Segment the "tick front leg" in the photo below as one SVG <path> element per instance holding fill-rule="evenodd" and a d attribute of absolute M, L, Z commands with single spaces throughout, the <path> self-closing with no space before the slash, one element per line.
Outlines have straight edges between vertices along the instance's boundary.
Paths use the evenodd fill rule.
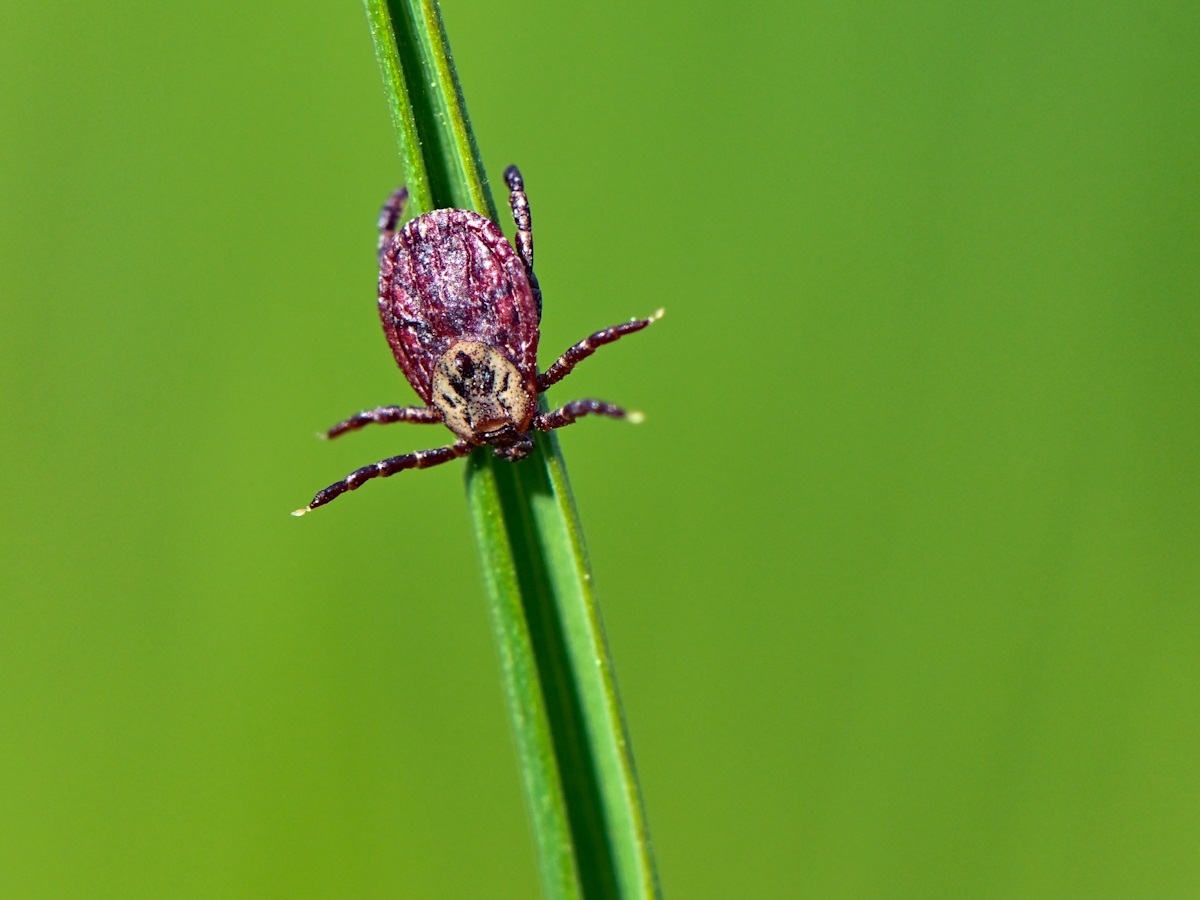
<path fill-rule="evenodd" d="M 425 468 L 445 463 L 469 453 L 473 446 L 462 439 L 449 446 L 393 457 L 356 470 L 341 480 L 318 492 L 308 506 L 294 511 L 292 516 L 301 516 L 332 501 L 345 492 L 354 490 L 371 479 L 390 476 L 406 469 Z"/>
<path fill-rule="evenodd" d="M 637 319 L 596 332 L 570 348 L 537 379 L 537 391 L 541 393 L 567 376 L 579 362 L 593 354 L 598 347 L 614 342 L 624 336 L 641 330 L 662 317 L 665 310 L 659 309 L 654 315 L 646 319 Z"/>
<path fill-rule="evenodd" d="M 329 439 L 335 438 L 347 432 L 358 430 L 371 423 L 385 424 L 397 422 L 410 422 L 422 424 L 441 423 L 443 419 L 441 412 L 433 407 L 408 407 L 388 406 L 360 412 L 330 428 L 323 436 Z"/>
<path fill-rule="evenodd" d="M 635 423 L 642 421 L 642 413 L 635 411 L 627 411 L 620 407 L 595 399 L 580 399 L 572 402 L 560 408 L 547 413 L 535 415 L 531 426 L 539 430 L 547 431 L 573 424 L 578 418 L 589 415 L 602 415 L 619 419 L 626 418 Z"/>
<path fill-rule="evenodd" d="M 391 241 L 403 212 L 408 195 L 407 187 L 401 187 L 391 194 L 381 210 L 378 223 L 380 234 L 378 251 L 380 258 Z"/>
<path fill-rule="evenodd" d="M 522 260 L 539 313 L 542 308 L 541 290 L 533 268 L 534 254 L 532 232 L 531 213 L 521 174 L 516 165 L 511 165 L 504 171 L 504 179 L 510 191 L 510 204 L 517 231 L 515 236 L 517 251 Z"/>

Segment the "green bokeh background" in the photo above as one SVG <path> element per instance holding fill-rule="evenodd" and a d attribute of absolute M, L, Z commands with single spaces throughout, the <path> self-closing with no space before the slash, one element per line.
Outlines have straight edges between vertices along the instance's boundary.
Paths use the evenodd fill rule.
<path fill-rule="evenodd" d="M 991 4 L 520 4 L 447 0 L 444 12 L 482 153 L 493 180 L 513 160 L 528 177 L 546 305 L 542 363 L 590 330 L 666 306 L 666 320 L 584 364 L 551 398 L 595 395 L 647 411 L 645 426 L 588 420 L 562 434 L 620 680 L 667 897 L 1185 897 L 1200 891 L 1200 165 L 1200 7 L 1193 3 Z M 342 4 L 8 4 L 0 45 L 0 275 L 4 501 L 0 509 L 0 892 L 3 897 L 533 897 L 537 879 L 458 465 L 379 482 L 299 522 L 286 514 L 350 468 L 442 439 L 430 430 L 396 425 L 321 444 L 312 433 L 363 407 L 413 400 L 385 345 L 374 311 L 374 215 L 401 172 L 361 6 Z"/>

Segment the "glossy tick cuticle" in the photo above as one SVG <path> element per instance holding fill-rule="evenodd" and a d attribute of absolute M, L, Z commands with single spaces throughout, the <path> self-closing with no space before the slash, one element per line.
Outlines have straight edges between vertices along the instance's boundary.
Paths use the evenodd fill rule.
<path fill-rule="evenodd" d="M 495 456 L 517 462 L 534 448 L 531 430 L 546 431 L 570 425 L 582 416 L 597 415 L 641 421 L 641 414 L 595 399 L 578 400 L 545 414 L 537 412 L 537 396 L 559 381 L 600 347 L 644 328 L 662 316 L 663 311 L 598 331 L 568 349 L 542 374 L 537 371 L 537 355 L 542 297 L 534 270 L 531 214 L 520 171 L 512 165 L 504 173 L 517 230 L 514 250 L 495 223 L 469 210 L 439 209 L 420 215 L 396 230 L 408 195 L 404 187 L 390 195 L 380 214 L 378 306 L 383 328 L 397 362 L 425 407 L 382 407 L 361 412 L 328 429 L 328 439 L 375 423 L 407 422 L 444 424 L 458 439 L 448 446 L 396 456 L 359 469 L 317 493 L 312 502 L 292 514 L 300 516 L 373 479 L 409 469 L 439 465 L 465 455 L 477 446 L 492 445 Z"/>

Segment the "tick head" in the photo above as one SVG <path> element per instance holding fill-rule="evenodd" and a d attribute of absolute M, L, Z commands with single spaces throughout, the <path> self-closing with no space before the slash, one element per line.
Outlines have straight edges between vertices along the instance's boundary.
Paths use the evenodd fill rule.
<path fill-rule="evenodd" d="M 432 402 L 442 413 L 446 425 L 458 436 L 474 443 L 493 443 L 496 436 L 524 433 L 528 429 L 536 404 L 536 395 L 525 382 L 515 365 L 497 349 L 481 342 L 461 341 L 451 346 L 439 359 L 435 368 L 432 386 Z"/>

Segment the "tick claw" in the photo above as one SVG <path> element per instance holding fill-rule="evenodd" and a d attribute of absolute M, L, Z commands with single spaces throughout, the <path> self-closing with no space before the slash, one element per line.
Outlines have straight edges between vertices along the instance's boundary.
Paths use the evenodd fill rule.
<path fill-rule="evenodd" d="M 662 318 L 665 314 L 665 308 L 660 308 L 650 317 L 650 321 L 653 322 L 658 320 Z"/>
<path fill-rule="evenodd" d="M 291 512 L 291 515 L 295 517 L 300 517 L 306 514 L 311 511 L 311 507 L 304 507 Z"/>
<path fill-rule="evenodd" d="M 645 419 L 645 414 L 641 411 L 633 410 L 626 413 L 626 419 L 633 424 L 641 424 Z"/>

